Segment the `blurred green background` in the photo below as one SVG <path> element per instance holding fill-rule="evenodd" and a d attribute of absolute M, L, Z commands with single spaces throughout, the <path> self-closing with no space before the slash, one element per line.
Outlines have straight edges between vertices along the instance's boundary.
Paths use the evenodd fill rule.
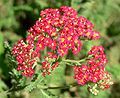
<path fill-rule="evenodd" d="M 9 42 L 11 46 L 18 40 L 26 37 L 26 32 L 35 22 L 39 17 L 39 15 L 40 11 L 46 8 L 52 7 L 53 8 L 57 8 L 64 5 L 73 7 L 74 8 L 78 11 L 79 15 L 83 15 L 95 24 L 95 28 L 96 30 L 101 32 L 101 38 L 97 43 L 97 44 L 101 44 L 105 47 L 105 51 L 107 55 L 108 61 L 109 61 L 107 66 L 106 67 L 109 72 L 111 72 L 112 76 L 113 76 L 114 84 L 109 90 L 101 92 L 98 96 L 94 96 L 88 93 L 88 92 L 85 87 L 80 87 L 79 90 L 71 89 L 72 90 L 62 92 L 61 98 L 120 98 L 120 0 L 0 0 L 0 92 L 6 90 L 11 87 L 11 79 L 9 73 L 9 67 L 7 63 L 6 55 L 6 51 L 7 51 L 4 47 L 4 42 L 7 41 Z M 0 96 L 0 98 L 22 98 L 22 96 L 21 95 L 15 96 L 10 95 L 12 96 L 2 95 L 4 96 Z M 30 98 L 37 98 L 41 98 L 38 92 L 34 92 Z M 88 49 L 92 44 L 90 41 L 87 45 Z M 23 98 L 29 98 L 27 95 Z"/>

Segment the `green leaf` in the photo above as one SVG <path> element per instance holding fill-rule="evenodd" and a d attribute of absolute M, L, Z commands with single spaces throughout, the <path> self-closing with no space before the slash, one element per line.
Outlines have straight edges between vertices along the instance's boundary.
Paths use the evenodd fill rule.
<path fill-rule="evenodd" d="M 71 7 L 72 7 L 77 10 L 81 9 L 80 8 L 80 6 L 81 0 L 71 0 Z"/>
<path fill-rule="evenodd" d="M 35 0 L 36 4 L 40 6 L 42 8 L 44 8 L 48 6 L 48 4 L 46 0 L 40 0 L 42 1 L 38 0 Z"/>
<path fill-rule="evenodd" d="M 112 65 L 116 65 L 114 64 L 118 65 L 119 63 L 120 58 L 120 54 L 119 49 L 120 51 L 120 45 L 118 44 L 116 45 L 115 46 L 110 48 L 109 55 L 110 64 Z"/>
<path fill-rule="evenodd" d="M 7 32 L 4 32 L 4 37 L 13 42 L 15 42 L 22 38 L 22 37 L 18 35 L 15 33 L 9 31 L 5 31 Z M 11 36 L 13 37 L 10 37 Z"/>
<path fill-rule="evenodd" d="M 34 90 L 34 91 L 30 93 L 30 98 L 59 98 L 59 97 L 52 95 L 49 91 L 40 89 L 38 89 Z"/>
<path fill-rule="evenodd" d="M 7 89 L 7 87 L 5 83 L 0 79 L 0 98 L 7 98 L 6 91 L 5 93 L 4 89 Z"/>
<path fill-rule="evenodd" d="M 0 56 L 3 52 L 4 54 L 4 48 L 3 43 L 4 39 L 2 33 L 0 31 Z"/>
<path fill-rule="evenodd" d="M 4 82 L 0 79 L 0 92 L 4 90 L 2 89 L 6 89 L 7 87 Z"/>
<path fill-rule="evenodd" d="M 64 76 L 65 72 L 65 68 L 66 66 L 62 61 L 59 66 L 52 72 L 51 71 L 51 75 L 47 76 L 45 79 L 47 85 L 51 87 L 56 87 L 63 86 L 64 82 L 65 84 L 65 77 Z M 53 90 L 48 90 L 55 95 L 59 95 L 60 93 L 60 89 L 53 89 L 55 90 L 51 89 Z"/>
<path fill-rule="evenodd" d="M 25 90 L 30 92 L 34 89 L 36 89 L 39 84 L 43 81 L 44 77 L 43 78 L 42 74 L 39 74 L 36 80 L 35 81 L 31 81 L 28 85 L 29 86 L 26 86 Z"/>
<path fill-rule="evenodd" d="M 12 8 L 16 11 L 21 10 L 28 11 L 32 11 L 33 10 L 32 7 L 31 7 L 28 5 L 18 5 L 20 6 L 16 6 Z"/>

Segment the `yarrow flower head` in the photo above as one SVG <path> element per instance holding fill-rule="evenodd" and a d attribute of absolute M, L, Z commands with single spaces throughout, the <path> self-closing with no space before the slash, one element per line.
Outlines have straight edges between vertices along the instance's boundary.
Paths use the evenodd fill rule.
<path fill-rule="evenodd" d="M 83 85 L 88 84 L 88 87 L 89 91 L 95 95 L 97 95 L 99 91 L 99 89 L 105 89 L 110 87 L 113 83 L 111 80 L 111 76 L 105 69 L 105 65 L 106 67 L 107 60 L 106 56 L 104 52 L 104 48 L 101 46 L 93 46 L 89 52 L 88 53 L 86 58 L 84 62 L 80 62 L 73 60 L 66 60 L 65 58 L 68 54 L 69 53 L 73 53 L 71 54 L 76 55 L 81 51 L 84 39 L 85 40 L 96 40 L 100 38 L 100 34 L 95 29 L 94 31 L 94 26 L 89 20 L 82 16 L 78 16 L 77 11 L 70 7 L 64 6 L 63 6 L 58 9 L 54 9 L 50 8 L 43 10 L 40 13 L 40 17 L 36 22 L 28 31 L 28 33 L 26 39 L 22 39 L 17 42 L 12 49 L 12 53 L 15 58 L 17 61 L 17 70 L 20 71 L 23 76 L 27 77 L 31 77 L 39 71 L 44 77 L 47 75 L 51 74 L 52 70 L 53 71 L 62 63 L 70 65 L 75 64 L 74 69 L 74 77 L 77 82 L 79 85 Z"/>
<path fill-rule="evenodd" d="M 37 58 L 41 57 L 40 56 L 39 52 L 38 54 L 34 49 L 33 51 L 34 46 L 32 44 L 30 45 L 26 44 L 23 40 L 21 40 L 19 41 L 18 42 L 14 47 L 13 46 L 12 53 L 15 57 L 18 63 L 17 71 L 18 69 L 18 71 L 22 71 L 22 75 L 25 76 L 31 77 L 34 73 L 34 69 L 33 64 L 34 66 L 37 61 Z"/>
<path fill-rule="evenodd" d="M 98 85 L 96 86 L 100 88 L 98 89 L 102 89 L 109 88 L 113 83 L 111 79 L 111 75 L 106 71 L 105 72 L 105 67 L 107 60 L 107 59 L 104 53 L 104 48 L 101 46 L 93 46 L 89 52 L 88 51 L 88 56 L 90 56 L 90 58 L 88 59 L 86 64 L 82 64 L 81 66 L 74 66 L 74 78 L 77 80 L 78 84 L 83 85 L 87 84 L 88 83 L 95 83 Z M 100 91 L 96 89 L 92 89 L 96 87 L 94 87 L 90 88 L 92 87 L 89 88 L 90 92 L 91 92 L 96 95 L 96 94 Z"/>
<path fill-rule="evenodd" d="M 78 16 L 76 11 L 73 8 L 65 6 L 63 6 L 58 9 L 53 9 L 51 8 L 43 10 L 40 14 L 40 18 L 36 21 L 35 25 L 31 27 L 28 31 L 28 34 L 25 40 L 21 40 L 13 47 L 12 52 L 16 59 L 18 63 L 18 67 L 17 69 L 18 71 L 22 71 L 22 74 L 25 76 L 31 77 L 34 73 L 34 69 L 36 65 L 37 61 L 37 60 L 40 56 L 40 51 L 42 51 L 46 48 L 49 48 L 51 52 L 54 52 L 58 57 L 62 57 L 68 54 L 68 51 L 71 50 L 75 55 L 80 51 L 82 47 L 82 43 L 80 39 L 82 38 L 86 39 L 95 40 L 100 38 L 99 32 L 98 32 L 93 29 L 94 27 L 94 25 L 88 20 L 85 17 L 81 16 L 80 17 Z M 45 61 L 42 65 L 47 66 L 49 66 L 48 62 Z M 58 65 L 59 64 L 55 64 L 54 66 Z"/>
<path fill-rule="evenodd" d="M 41 17 L 37 22 L 36 20 L 36 24 L 28 30 L 30 32 L 30 36 L 31 36 L 37 40 L 37 45 L 40 49 L 37 50 L 45 49 L 43 48 L 48 47 L 52 50 L 56 50 L 59 56 L 63 56 L 67 54 L 68 52 L 68 50 L 72 50 L 73 53 L 76 54 L 81 50 L 82 44 L 80 38 L 84 38 L 94 40 L 99 38 L 100 37 L 98 32 L 97 32 L 92 28 L 94 27 L 92 23 L 88 20 L 82 16 L 78 17 L 77 13 L 73 8 L 65 6 L 63 6 L 58 9 L 46 9 L 42 11 L 41 11 L 40 15 Z"/>

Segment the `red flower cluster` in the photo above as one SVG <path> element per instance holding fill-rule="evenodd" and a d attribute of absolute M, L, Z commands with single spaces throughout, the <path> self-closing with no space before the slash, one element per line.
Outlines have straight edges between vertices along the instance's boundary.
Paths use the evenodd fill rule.
<path fill-rule="evenodd" d="M 45 47 L 49 48 L 50 50 L 51 51 L 58 55 L 56 56 L 61 56 L 61 57 L 67 54 L 68 52 L 68 50 L 72 50 L 73 54 L 77 54 L 81 49 L 82 45 L 80 38 L 84 38 L 94 40 L 99 38 L 100 37 L 98 32 L 97 32 L 92 28 L 94 27 L 92 23 L 88 20 L 82 16 L 78 17 L 77 14 L 77 13 L 73 8 L 65 6 L 63 6 L 58 9 L 51 9 L 51 8 L 43 10 L 40 14 L 41 18 L 40 19 L 36 21 L 35 25 L 28 30 L 28 35 L 24 43 L 23 40 L 19 41 L 13 48 L 12 52 L 18 62 L 18 67 L 17 69 L 22 71 L 22 74 L 25 76 L 32 76 L 34 73 L 33 67 L 37 61 L 36 60 L 39 56 L 40 58 L 40 51 L 44 50 Z M 42 64 L 45 66 L 48 66 L 50 65 L 47 63 Z M 57 65 L 56 63 L 55 67 Z M 43 68 L 45 69 L 47 67 Z"/>
<path fill-rule="evenodd" d="M 48 52 L 48 56 L 45 57 L 45 61 L 43 62 L 42 63 L 42 72 L 43 70 L 42 75 L 44 76 L 48 75 L 52 72 L 50 71 L 53 71 L 57 66 L 58 68 L 59 62 L 55 61 L 58 59 L 58 56 L 55 54 L 51 52 Z"/>
<path fill-rule="evenodd" d="M 18 69 L 18 71 L 22 71 L 22 75 L 28 77 L 26 76 L 30 77 L 34 74 L 34 70 L 33 67 L 35 66 L 33 66 L 37 60 L 37 58 L 41 55 L 32 49 L 35 47 L 31 44 L 32 45 L 29 45 L 23 42 L 25 41 L 21 40 L 19 41 L 18 42 L 15 46 L 14 46 L 12 50 L 12 54 L 15 56 L 18 63 L 17 71 Z"/>
<path fill-rule="evenodd" d="M 94 82 L 94 83 L 98 82 L 98 81 L 103 79 L 104 74 L 106 73 L 105 69 L 105 65 L 107 61 L 106 57 L 104 53 L 104 50 L 102 46 L 94 46 L 88 53 L 89 56 L 92 56 L 87 62 L 84 66 L 84 63 L 83 65 L 79 67 L 80 66 L 74 66 L 74 70 L 75 76 L 73 77 L 77 80 L 78 84 L 83 85 L 84 85 L 89 82 Z"/>
<path fill-rule="evenodd" d="M 92 23 L 90 21 L 83 17 L 82 16 L 78 17 L 77 14 L 77 13 L 73 8 L 65 6 L 63 6 L 58 9 L 46 9 L 40 12 L 41 17 L 36 23 L 33 27 L 30 28 L 29 33 L 30 31 L 30 36 L 35 37 L 33 38 L 37 39 L 37 48 L 40 48 L 37 50 L 45 49 L 43 48 L 48 47 L 52 49 L 52 50 L 56 50 L 59 55 L 59 56 L 63 56 L 67 54 L 68 50 L 71 49 L 74 54 L 77 54 L 80 50 L 82 45 L 80 39 L 81 38 L 93 39 L 97 39 L 100 37 L 98 32 L 94 31 L 93 28 L 94 27 Z"/>

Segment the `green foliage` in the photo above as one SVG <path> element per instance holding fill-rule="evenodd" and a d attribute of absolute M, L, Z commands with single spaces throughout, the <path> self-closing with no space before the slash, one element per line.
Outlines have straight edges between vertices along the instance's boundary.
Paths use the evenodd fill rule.
<path fill-rule="evenodd" d="M 59 87 L 64 85 L 65 81 L 65 76 L 64 78 L 65 70 L 65 65 L 66 64 L 62 63 L 58 66 L 59 67 L 55 69 L 57 70 L 54 70 L 50 76 L 46 77 L 45 82 L 48 86 L 55 87 Z M 59 89 L 55 90 L 57 89 L 54 90 L 54 89 L 50 90 L 49 90 L 52 94 L 57 95 L 59 95 L 61 90 Z"/>
<path fill-rule="evenodd" d="M 4 49 L 3 45 L 4 39 L 2 34 L 1 33 L 0 31 L 0 55 L 4 53 Z"/>
<path fill-rule="evenodd" d="M 32 81 L 26 85 L 29 85 L 25 87 L 25 90 L 30 92 L 34 89 L 40 86 L 38 85 L 42 82 L 44 77 L 43 77 L 40 73 L 35 81 Z"/>
<path fill-rule="evenodd" d="M 0 79 L 0 92 L 2 92 L 5 90 L 3 89 L 7 89 L 7 87 L 5 83 Z M 6 94 L 4 93 L 1 94 L 1 93 L 0 94 L 0 98 L 7 98 Z"/>
<path fill-rule="evenodd" d="M 2 0 L 0 2 L 1 7 L 0 5 L 1 8 L 0 9 L 1 14 L 0 15 L 0 30 L 4 28 L 6 29 L 10 29 L 12 27 L 18 27 L 18 23 L 16 22 L 13 8 L 13 0 L 4 0 L 6 1 Z M 6 24 L 7 24 L 7 25 L 6 26 Z"/>
<path fill-rule="evenodd" d="M 10 98 L 18 98 L 18 96 L 13 89 L 20 91 L 19 94 L 19 98 L 23 98 L 21 97 L 28 98 L 24 96 L 30 95 L 29 96 L 29 98 L 72 98 L 76 97 L 89 98 L 119 98 L 120 95 L 119 92 L 120 85 L 118 85 L 120 82 L 120 51 L 119 53 L 120 45 L 120 27 L 119 29 L 120 21 L 120 0 L 0 0 L 0 54 L 0 98 L 7 98 L 7 92 L 5 91 L 9 91 L 8 86 L 11 88 L 10 83 L 12 84 L 12 88 L 10 94 Z M 9 48 L 5 48 L 4 45 L 4 41 L 8 41 L 11 47 L 17 40 L 18 40 L 25 37 L 26 35 L 26 30 L 35 23 L 35 22 L 39 17 L 39 12 L 44 9 L 50 7 L 54 8 L 62 6 L 63 5 L 71 6 L 74 8 L 79 12 L 79 15 L 83 15 L 95 24 L 95 28 L 102 33 L 99 34 L 101 34 L 102 40 L 94 42 L 95 43 L 87 41 L 86 41 L 84 46 L 83 47 L 83 51 L 80 52 L 79 56 L 73 57 L 75 56 L 70 55 L 70 57 L 77 59 L 78 59 L 85 55 L 86 51 L 88 51 L 93 44 L 96 45 L 101 44 L 105 47 L 105 51 L 107 54 L 108 61 L 107 70 L 111 72 L 112 75 L 115 82 L 115 84 L 111 89 L 111 91 L 109 90 L 105 92 L 102 92 L 97 96 L 90 95 L 85 88 L 86 87 L 75 87 L 75 89 L 71 91 L 70 89 L 64 89 L 66 90 L 58 89 L 46 90 L 46 87 L 50 87 L 52 86 L 57 87 L 67 85 L 65 80 L 68 76 L 65 77 L 66 71 L 69 71 L 68 78 L 72 75 L 71 68 L 66 69 L 63 63 L 57 69 L 53 71 L 51 75 L 46 77 L 45 81 L 42 79 L 45 78 L 40 75 L 42 74 L 36 75 L 34 78 L 36 79 L 30 79 L 22 78 L 19 72 L 13 68 L 16 68 L 16 63 L 13 57 L 7 52 Z M 67 81 L 68 82 L 73 82 L 71 78 Z M 13 94 L 13 96 L 11 92 L 15 93 Z M 10 82 L 5 82 L 5 81 L 9 81 Z M 43 88 L 45 89 L 40 89 Z M 31 92 L 26 92 L 29 91 Z"/>

